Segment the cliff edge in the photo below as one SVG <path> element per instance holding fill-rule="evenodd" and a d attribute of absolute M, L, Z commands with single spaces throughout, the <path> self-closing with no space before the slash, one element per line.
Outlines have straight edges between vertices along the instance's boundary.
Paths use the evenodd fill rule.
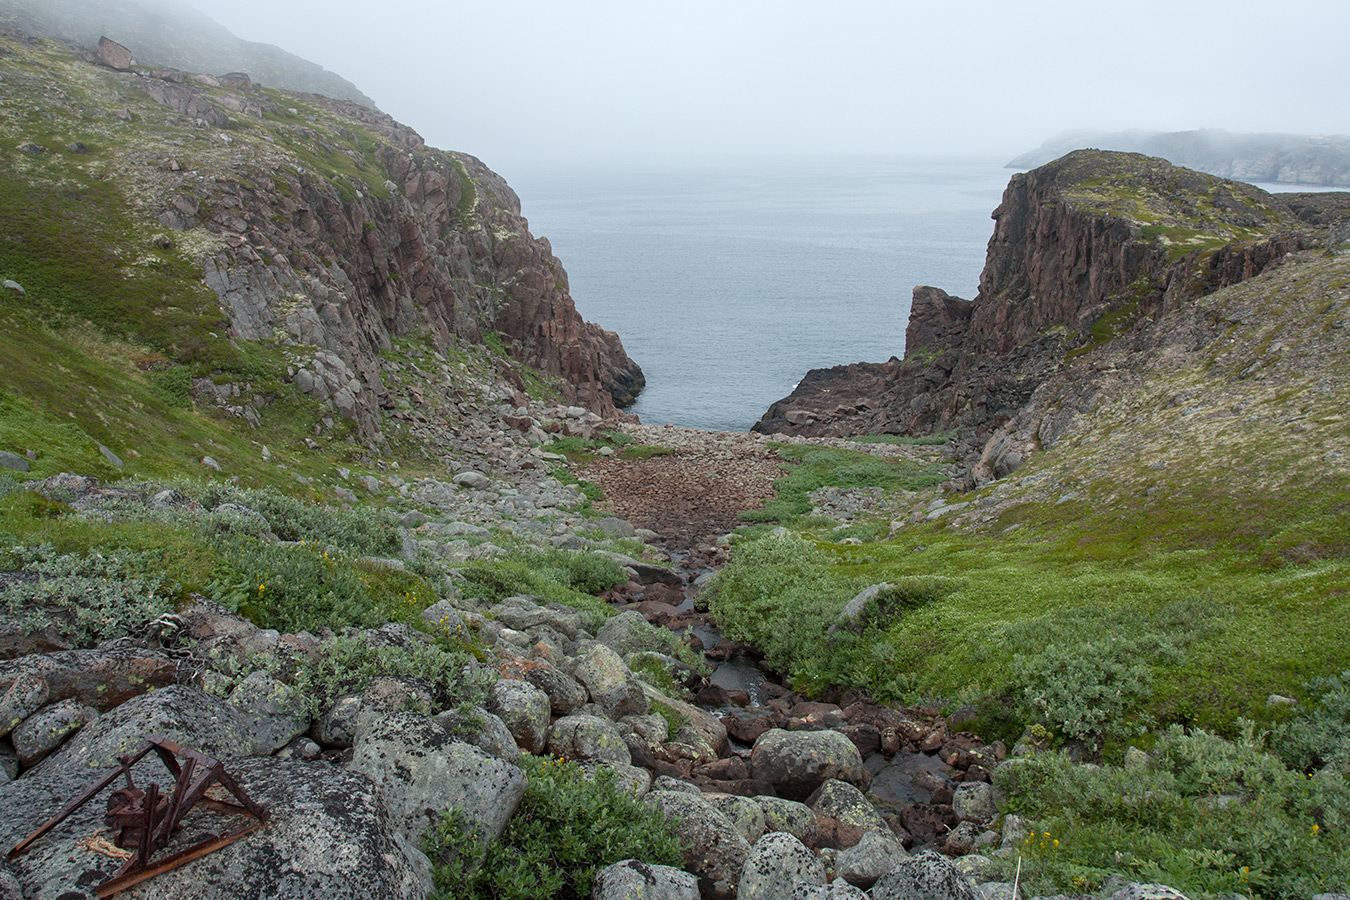
<path fill-rule="evenodd" d="M 1090 375 L 1093 351 L 1134 327 L 1226 286 L 1243 282 L 1276 265 L 1290 253 L 1318 245 L 1324 227 L 1347 214 L 1345 195 L 1289 195 L 1277 198 L 1250 185 L 1220 179 L 1137 154 L 1079 150 L 1034 171 L 1013 176 L 998 208 L 977 297 L 968 302 L 931 287 L 915 288 L 903 359 L 808 372 L 791 396 L 773 404 L 753 430 L 805 435 L 924 434 L 953 430 L 976 481 L 1009 471 L 1022 461 L 1015 453 L 980 469 L 986 444 L 997 431 L 1019 415 L 1041 385 L 1072 368 Z"/>

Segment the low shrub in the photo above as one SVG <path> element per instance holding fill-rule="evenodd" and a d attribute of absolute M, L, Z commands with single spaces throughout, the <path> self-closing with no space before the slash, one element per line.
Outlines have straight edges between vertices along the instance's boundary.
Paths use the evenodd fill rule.
<path fill-rule="evenodd" d="M 1350 670 L 1336 675 L 1315 679 L 1303 685 L 1311 702 L 1302 706 L 1293 720 L 1282 725 L 1276 732 L 1274 745 L 1288 764 L 1302 771 L 1310 772 L 1330 764 L 1350 772 Z"/>
<path fill-rule="evenodd" d="M 494 603 L 512 595 L 529 594 L 544 604 L 556 602 L 582 611 L 587 628 L 593 630 L 615 612 L 595 595 L 625 582 L 628 578 L 619 564 L 599 554 L 556 549 L 522 548 L 505 556 L 472 561 L 461 567 L 460 573 L 466 581 L 464 592 L 466 596 Z"/>
<path fill-rule="evenodd" d="M 483 852 L 481 835 L 475 834 L 461 811 L 451 809 L 423 836 L 423 849 L 435 864 L 435 898 L 475 900 L 585 900 L 590 897 L 594 878 L 605 867 L 631 857 L 652 864 L 681 865 L 680 845 L 664 818 L 615 784 L 612 770 L 600 769 L 590 781 L 577 763 L 526 755 L 520 761 L 529 781 L 524 796 L 500 840 L 489 842 Z"/>

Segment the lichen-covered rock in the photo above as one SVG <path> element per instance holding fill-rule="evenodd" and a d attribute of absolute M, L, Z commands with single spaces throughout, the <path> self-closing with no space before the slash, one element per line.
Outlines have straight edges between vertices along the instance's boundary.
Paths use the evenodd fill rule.
<path fill-rule="evenodd" d="M 27 769 L 58 747 L 75 732 L 98 717 L 98 713 L 90 707 L 83 706 L 74 700 L 65 700 L 40 710 L 23 721 L 12 733 L 11 737 L 20 765 Z"/>
<path fill-rule="evenodd" d="M 56 752 L 44 759 L 33 771 L 65 777 L 68 786 L 90 782 L 117 765 L 120 757 L 140 751 L 152 735 L 161 735 L 172 741 L 220 759 L 248 756 L 254 748 L 247 724 L 238 710 L 221 700 L 189 686 L 175 685 L 135 697 L 82 728 Z M 152 753 L 133 769 L 139 783 L 141 777 L 163 781 L 166 769 Z"/>
<path fill-rule="evenodd" d="M 811 842 L 815 825 L 815 812 L 804 803 L 766 795 L 753 797 L 760 806 L 764 814 L 766 832 L 780 831 L 789 833 L 805 842 Z"/>
<path fill-rule="evenodd" d="M 359 723 L 362 706 L 360 696 L 346 695 L 336 699 L 331 706 L 316 719 L 311 728 L 310 736 L 321 745 L 328 747 L 345 748 L 351 746 L 359 730 Z"/>
<path fill-rule="evenodd" d="M 1159 883 L 1129 883 L 1112 894 L 1109 900 L 1187 900 L 1185 895 L 1173 888 Z"/>
<path fill-rule="evenodd" d="M 607 773 L 602 777 L 611 778 L 615 786 L 631 795 L 636 799 L 643 799 L 650 791 L 652 784 L 652 776 L 648 770 L 631 765 L 593 761 L 588 761 L 580 763 L 584 778 L 591 780 L 601 777 L 601 773 Z"/>
<path fill-rule="evenodd" d="M 880 878 L 872 888 L 872 900 L 977 900 L 971 882 L 957 871 L 950 860 L 933 851 L 925 850 L 903 860 L 894 868 Z"/>
<path fill-rule="evenodd" d="M 434 719 L 455 737 L 482 749 L 490 755 L 514 764 L 520 759 L 521 751 L 515 739 L 502 719 L 479 706 L 466 713 L 456 710 L 446 710 L 436 715 Z"/>
<path fill-rule="evenodd" d="M 618 862 L 602 870 L 596 877 L 592 891 L 591 900 L 699 900 L 698 878 L 692 874 L 672 867 L 652 865 L 632 859 Z"/>
<path fill-rule="evenodd" d="M 308 731 L 311 725 L 311 717 L 303 698 L 293 688 L 266 672 L 256 671 L 247 676 L 230 694 L 229 703 L 237 708 L 249 724 L 253 735 L 255 754 L 268 755 L 287 745 L 296 737 Z"/>
<path fill-rule="evenodd" d="M 868 894 L 858 887 L 849 884 L 840 877 L 826 886 L 818 886 L 803 884 L 797 885 L 790 894 L 785 895 L 787 900 L 868 900 Z"/>
<path fill-rule="evenodd" d="M 763 836 L 754 844 L 741 872 L 737 894 L 738 900 L 777 900 L 788 894 L 799 884 L 823 887 L 827 881 L 825 867 L 808 848 L 792 835 L 782 832 L 771 832 Z"/>
<path fill-rule="evenodd" d="M 617 653 L 603 644 L 592 643 L 577 657 L 574 675 L 587 689 L 594 701 L 602 707 L 611 718 L 645 714 L 650 710 L 650 703 L 639 681 L 635 678 Z"/>
<path fill-rule="evenodd" d="M 541 752 L 545 749 L 550 720 L 551 703 L 547 694 L 528 682 L 504 678 L 492 684 L 486 707 L 503 721 L 521 749 L 534 753 Z"/>
<path fill-rule="evenodd" d="M 801 799 L 809 795 L 829 779 L 839 779 L 862 788 L 869 786 L 870 779 L 856 746 L 845 736 L 833 731 L 791 732 L 773 728 L 756 739 L 751 756 L 751 778 L 773 785 L 778 795 L 793 799 Z"/>
<path fill-rule="evenodd" d="M 12 678 L 0 701 L 0 737 L 7 735 L 23 721 L 45 705 L 50 694 L 49 687 L 45 678 L 33 672 L 20 672 Z"/>
<path fill-rule="evenodd" d="M 668 738 L 666 742 L 680 745 L 684 750 L 683 758 L 689 759 L 696 765 L 703 765 L 714 761 L 729 752 L 728 729 L 719 719 L 698 706 L 667 696 L 652 686 L 641 682 L 641 688 L 654 706 L 663 707 L 685 723 Z"/>
<path fill-rule="evenodd" d="M 440 725 L 430 718 L 412 713 L 392 713 L 371 721 L 356 738 L 350 768 L 371 778 L 382 793 L 400 832 L 414 843 L 448 806 L 459 808 L 486 839 L 499 838 L 520 801 L 526 786 L 525 774 L 518 768 L 452 736 Z"/>
<path fill-rule="evenodd" d="M 546 626 L 574 640 L 582 627 L 580 611 L 557 604 L 542 606 L 531 597 L 521 595 L 507 598 L 486 611 L 488 616 L 517 631 L 526 632 L 540 626 Z"/>
<path fill-rule="evenodd" d="M 815 845 L 842 849 L 854 846 L 869 831 L 890 835 L 890 830 L 885 821 L 862 793 L 850 784 L 836 779 L 831 779 L 823 784 L 810 800 L 815 819 L 813 833 Z"/>
<path fill-rule="evenodd" d="M 998 815 L 994 788 L 991 784 L 980 782 L 963 782 L 956 787 L 952 804 L 955 812 L 962 820 L 982 825 L 992 822 Z"/>
<path fill-rule="evenodd" d="M 634 610 L 627 610 L 605 621 L 596 634 L 596 640 L 609 647 L 622 656 L 641 651 L 659 650 L 663 647 L 658 629 L 647 621 L 641 613 Z"/>
<path fill-rule="evenodd" d="M 177 677 L 177 663 L 164 652 L 139 648 L 121 649 L 70 650 L 0 661 L 0 688 L 6 688 L 20 675 L 26 673 L 39 676 L 45 680 L 49 689 L 46 702 L 52 703 L 67 699 L 77 700 L 82 706 L 90 706 L 103 713 L 147 691 L 173 684 Z"/>
<path fill-rule="evenodd" d="M 732 822 L 699 796 L 675 791 L 653 791 L 645 798 L 648 804 L 662 813 L 673 826 L 676 835 L 684 847 L 683 859 L 686 869 L 699 877 L 702 896 L 714 900 L 731 900 L 735 895 L 743 866 L 750 853 L 750 845 Z"/>
<path fill-rule="evenodd" d="M 186 866 L 159 875 L 134 888 L 134 895 L 145 900 L 362 900 L 417 900 L 428 895 L 427 860 L 399 838 L 378 792 L 367 778 L 324 763 L 258 758 L 231 761 L 229 769 L 249 796 L 269 809 L 269 825 Z M 90 896 L 73 890 L 99 883 L 114 874 L 122 861 L 94 851 L 86 838 L 104 828 L 102 799 L 87 804 L 11 863 L 28 899 L 49 900 L 62 896 Z M 0 841 L 9 847 L 67 801 L 60 777 L 39 773 L 1 788 Z"/>
<path fill-rule="evenodd" d="M 586 715 L 573 715 L 558 719 L 553 725 L 548 744 L 550 754 L 574 760 L 592 760 L 627 765 L 631 763 L 631 756 L 623 739 L 610 722 L 599 717 Z"/>
<path fill-rule="evenodd" d="M 704 799 L 730 819 L 752 845 L 766 833 L 765 817 L 762 807 L 751 798 L 723 793 L 704 793 Z"/>
<path fill-rule="evenodd" d="M 908 855 L 899 839 L 892 834 L 869 830 L 863 834 L 856 844 L 840 852 L 836 859 L 836 873 L 849 883 L 865 889 L 871 887 L 880 877 L 894 868 Z"/>
<path fill-rule="evenodd" d="M 535 660 L 520 673 L 524 679 L 547 694 L 549 699 L 553 716 L 569 716 L 587 702 L 588 696 L 587 690 L 576 679 L 547 662 Z"/>

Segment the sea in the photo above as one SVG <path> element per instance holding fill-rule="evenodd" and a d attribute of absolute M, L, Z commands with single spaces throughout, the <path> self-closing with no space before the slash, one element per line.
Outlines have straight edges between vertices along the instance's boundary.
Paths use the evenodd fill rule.
<path fill-rule="evenodd" d="M 646 387 L 631 410 L 646 424 L 669 424 L 712 430 L 748 430 L 773 402 L 788 395 L 809 369 L 902 356 L 913 287 L 926 284 L 973 299 L 993 226 L 991 216 L 1012 173 L 997 160 L 815 158 L 723 161 L 660 165 L 624 164 L 514 167 L 507 176 L 520 197 L 533 234 L 548 238 L 567 272 L 572 296 L 583 317 L 619 334 L 628 352 L 645 370 Z"/>

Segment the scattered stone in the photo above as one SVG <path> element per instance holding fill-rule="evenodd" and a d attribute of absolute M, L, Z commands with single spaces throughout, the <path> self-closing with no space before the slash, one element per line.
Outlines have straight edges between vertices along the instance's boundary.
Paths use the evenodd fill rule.
<path fill-rule="evenodd" d="M 21 295 L 26 295 L 26 291 L 21 284 L 15 281 L 7 279 L 0 283 L 0 285 L 3 289 L 15 292 Z"/>
<path fill-rule="evenodd" d="M 1132 883 L 1128 884 L 1111 894 L 1109 900 L 1189 900 L 1184 894 L 1171 887 L 1157 883 Z"/>
<path fill-rule="evenodd" d="M 676 791 L 654 790 L 645 798 L 648 804 L 662 813 L 671 823 L 678 839 L 684 846 L 683 862 L 688 870 L 699 876 L 702 895 L 709 900 L 733 900 L 745 862 L 749 858 L 751 847 L 733 823 L 700 796 Z"/>
<path fill-rule="evenodd" d="M 223 470 L 220 464 L 210 456 L 204 456 L 201 460 L 201 465 L 215 472 L 222 472 Z"/>
<path fill-rule="evenodd" d="M 896 867 L 881 877 L 872 888 L 872 900 L 977 900 L 970 882 L 956 870 L 951 861 L 936 852 L 925 850 L 900 862 Z"/>
<path fill-rule="evenodd" d="M 64 700 L 36 712 L 13 730 L 11 737 L 20 765 L 29 769 L 49 753 L 56 749 L 75 732 L 98 717 L 97 711 L 72 700 Z"/>
<path fill-rule="evenodd" d="M 470 470 L 457 475 L 452 479 L 453 483 L 461 487 L 480 491 L 487 490 L 492 484 L 491 479 L 481 473 Z"/>
<path fill-rule="evenodd" d="M 486 707 L 503 721 L 521 749 L 534 753 L 542 752 L 545 748 L 549 729 L 551 706 L 549 696 L 529 682 L 503 678 L 492 685 Z"/>
<path fill-rule="evenodd" d="M 591 900 L 699 900 L 698 880 L 695 875 L 670 867 L 652 865 L 635 860 L 625 860 L 607 867 L 597 875 L 592 889 Z"/>
<path fill-rule="evenodd" d="M 0 737 L 7 735 L 30 716 L 46 705 L 50 694 L 48 682 L 42 676 L 32 672 L 21 671 L 12 680 L 4 694 L 0 698 Z"/>
<path fill-rule="evenodd" d="M 881 876 L 895 868 L 907 855 L 903 845 L 893 834 L 876 831 L 869 831 L 864 833 L 856 844 L 840 852 L 836 860 L 836 873 L 848 883 L 864 889 L 871 888 Z"/>
<path fill-rule="evenodd" d="M 865 789 L 871 782 L 856 746 L 845 736 L 834 731 L 795 732 L 773 729 L 758 737 L 752 750 L 751 769 L 753 779 L 773 785 L 779 794 L 790 799 L 804 799 L 829 779 L 839 779 Z"/>
<path fill-rule="evenodd" d="M 986 824 L 995 820 L 998 814 L 994 788 L 990 784 L 981 782 L 963 782 L 956 787 L 952 805 L 957 815 L 963 820 L 980 824 Z"/>
<path fill-rule="evenodd" d="M 370 777 L 383 795 L 397 828 L 410 841 L 417 842 L 426 828 L 436 822 L 442 810 L 452 806 L 462 810 L 470 822 L 481 829 L 484 839 L 499 838 L 523 796 L 526 784 L 525 774 L 514 765 L 488 755 L 477 747 L 454 739 L 438 722 L 414 713 L 396 712 L 374 720 L 360 732 L 355 743 L 350 769 Z"/>
<path fill-rule="evenodd" d="M 808 848 L 792 835 L 781 832 L 773 832 L 763 836 L 754 844 L 741 872 L 737 895 L 738 900 L 776 900 L 800 885 L 824 887 L 827 881 L 825 867 Z"/>

